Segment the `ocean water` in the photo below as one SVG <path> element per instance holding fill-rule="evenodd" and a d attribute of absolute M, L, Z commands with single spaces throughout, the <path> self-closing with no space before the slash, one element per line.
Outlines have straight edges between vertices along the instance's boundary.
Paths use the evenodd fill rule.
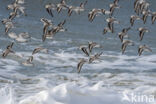
<path fill-rule="evenodd" d="M 135 14 L 133 8 L 134 0 L 120 0 L 119 4 L 121 8 L 115 10 L 114 15 L 120 22 L 120 24 L 115 24 L 115 34 L 108 33 L 105 35 L 102 34 L 103 30 L 107 25 L 105 19 L 110 16 L 97 16 L 94 21 L 90 23 L 87 16 L 89 11 L 93 8 L 102 8 L 109 9 L 109 4 L 113 2 L 113 0 L 88 0 L 86 7 L 86 11 L 81 13 L 80 15 L 73 13 L 71 17 L 67 17 L 67 10 L 64 10 L 59 14 L 54 10 L 54 18 L 50 17 L 44 8 L 44 5 L 48 3 L 59 3 L 59 0 L 25 0 L 25 4 L 27 16 L 22 16 L 15 18 L 14 23 L 15 27 L 9 31 L 18 33 L 23 32 L 28 32 L 31 36 L 31 40 L 26 43 L 21 43 L 15 42 L 13 49 L 16 53 L 16 55 L 8 55 L 5 59 L 0 56 L 0 104 L 156 104 L 156 52 L 156 23 L 152 25 L 151 22 L 151 17 L 148 17 L 147 23 L 144 26 L 143 21 L 136 21 L 132 29 L 128 32 L 130 35 L 129 39 L 135 41 L 135 46 L 128 47 L 124 55 L 121 54 L 121 43 L 118 37 L 117 33 L 121 31 L 125 27 L 130 27 L 129 19 L 132 14 Z M 93 53 L 104 52 L 100 58 L 100 59 L 91 64 L 84 64 L 81 73 L 77 75 L 77 64 L 81 58 L 88 58 L 78 49 L 80 45 L 85 45 L 90 41 L 94 41 L 101 45 L 101 48 L 97 48 L 93 49 Z M 57 33 L 53 40 L 47 40 L 44 42 L 41 40 L 43 25 L 39 20 L 44 17 L 52 20 L 54 24 L 57 24 L 65 19 L 66 19 L 66 23 L 64 26 L 68 31 Z M 21 65 L 32 53 L 33 49 L 40 46 L 43 46 L 49 50 L 48 54 L 44 53 L 39 53 L 34 55 L 34 61 L 33 59 L 34 67 L 28 67 Z M 5 35 L 4 26 L 0 22 L 0 54 L 5 50 L 6 46 L 14 40 Z M 14 0 L 0 0 L 0 20 L 8 17 L 10 11 L 6 9 L 7 5 L 12 3 Z M 152 52 L 145 52 L 139 57 L 137 53 L 138 46 L 142 44 L 147 44 L 152 50 Z M 150 32 L 145 34 L 143 41 L 139 42 L 139 36 L 137 28 L 144 27 L 148 28 Z M 67 4 L 77 6 L 85 0 L 66 0 Z M 156 11 L 156 0 L 147 0 L 150 4 L 150 11 Z M 125 94 L 128 96 L 129 100 L 123 100 Z M 142 95 L 146 96 L 145 99 L 141 100 Z M 133 95 L 135 95 L 135 100 L 133 101 Z M 154 95 L 154 100 L 152 99 Z"/>

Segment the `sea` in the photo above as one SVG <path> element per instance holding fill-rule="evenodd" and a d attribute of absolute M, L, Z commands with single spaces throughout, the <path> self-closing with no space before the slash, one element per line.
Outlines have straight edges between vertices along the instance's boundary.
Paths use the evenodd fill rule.
<path fill-rule="evenodd" d="M 130 15 L 136 15 L 133 8 L 135 0 L 119 0 L 120 9 L 115 9 L 113 16 L 115 18 L 121 23 L 119 24 L 114 24 L 114 33 L 109 33 L 103 34 L 103 29 L 108 26 L 106 20 L 110 15 L 97 15 L 93 22 L 88 22 L 88 13 L 94 8 L 104 9 L 109 10 L 109 4 L 114 2 L 111 0 L 88 0 L 88 1 L 85 7 L 85 11 L 78 14 L 74 12 L 69 18 L 66 10 L 62 10 L 59 14 L 53 9 L 54 18 L 49 15 L 44 7 L 49 3 L 58 4 L 61 0 L 25 0 L 24 5 L 27 16 L 21 15 L 17 17 L 13 20 L 14 28 L 9 31 L 18 34 L 22 32 L 28 32 L 31 37 L 30 41 L 23 43 L 18 42 L 15 40 L 8 37 L 5 33 L 5 26 L 0 22 L 0 54 L 2 53 L 11 42 L 15 42 L 12 49 L 16 53 L 10 54 L 4 59 L 1 54 L 0 57 L 0 104 L 156 104 L 156 24 L 151 24 L 151 16 L 148 16 L 146 24 L 143 24 L 143 20 L 136 20 L 133 27 L 128 31 L 129 37 L 126 39 L 134 41 L 134 46 L 128 46 L 124 54 L 122 54 L 121 49 L 122 44 L 117 34 L 123 30 L 121 29 L 130 27 Z M 44 18 L 50 19 L 55 26 L 64 20 L 66 20 L 64 27 L 68 31 L 57 33 L 53 39 L 48 39 L 44 42 L 42 42 L 43 24 L 39 19 Z M 81 58 L 90 59 L 78 48 L 82 45 L 86 45 L 92 41 L 100 45 L 100 47 L 93 48 L 92 55 L 102 52 L 102 54 L 99 59 L 90 64 L 85 62 L 80 73 L 77 73 L 77 65 Z M 7 5 L 13 3 L 15 0 L 0 0 L 0 20 L 9 17 L 11 10 L 7 10 Z M 33 62 L 34 66 L 24 66 L 22 63 L 26 61 L 32 55 L 32 51 L 38 47 L 43 47 L 48 49 L 48 53 L 40 52 L 33 55 Z M 145 45 L 149 46 L 152 50 L 152 52 L 143 52 L 141 56 L 138 55 L 138 49 L 139 45 Z M 138 27 L 144 27 L 150 30 L 145 34 L 143 40 L 140 41 Z M 156 11 L 156 0 L 145 0 L 150 4 L 148 9 L 152 12 Z M 68 5 L 79 6 L 81 2 L 85 2 L 85 0 L 65 0 Z"/>

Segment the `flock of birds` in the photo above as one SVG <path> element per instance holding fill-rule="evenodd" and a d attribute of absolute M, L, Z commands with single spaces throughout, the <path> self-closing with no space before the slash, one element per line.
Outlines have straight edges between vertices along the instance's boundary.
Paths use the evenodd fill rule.
<path fill-rule="evenodd" d="M 135 42 L 126 38 L 129 37 L 128 32 L 133 26 L 136 20 L 142 20 L 145 25 L 148 16 L 151 16 L 151 20 L 153 25 L 156 19 L 156 12 L 151 12 L 149 9 L 149 4 L 147 1 L 143 0 L 135 0 L 134 3 L 134 10 L 136 14 L 137 15 L 131 15 L 130 20 L 130 26 L 126 28 L 122 29 L 122 31 L 118 33 L 119 38 L 121 41 L 122 45 L 121 50 L 122 50 L 122 54 L 124 54 L 127 46 L 133 46 Z M 13 39 L 18 42 L 27 42 L 29 41 L 31 36 L 26 32 L 21 33 L 17 34 L 13 32 L 9 32 L 14 26 L 13 20 L 21 15 L 28 16 L 25 12 L 25 7 L 22 5 L 25 3 L 24 0 L 15 0 L 13 3 L 8 5 L 6 9 L 11 10 L 11 12 L 8 18 L 2 20 L 2 23 L 5 27 L 5 35 Z M 106 21 L 108 25 L 104 28 L 103 33 L 104 35 L 108 32 L 114 33 L 114 23 L 118 24 L 120 23 L 117 19 L 113 17 L 113 13 L 115 12 L 115 9 L 119 9 L 121 8 L 118 3 L 119 3 L 119 0 L 114 0 L 110 5 L 110 9 L 108 10 L 95 8 L 89 11 L 88 15 L 88 19 L 90 23 L 91 22 L 95 19 L 96 16 L 103 15 L 107 15 L 110 17 L 106 19 Z M 67 5 L 65 1 L 66 0 L 61 0 L 61 2 L 57 4 L 54 4 L 50 3 L 46 5 L 45 4 L 45 9 L 50 16 L 54 17 L 53 11 L 55 11 L 55 10 L 59 13 L 64 10 L 68 10 L 68 16 L 70 17 L 74 11 L 76 14 L 80 14 L 80 13 L 85 11 L 85 5 L 86 7 L 88 1 L 81 2 L 79 6 L 75 6 Z M 43 32 L 42 39 L 43 43 L 46 39 L 53 39 L 56 33 L 60 32 L 64 32 L 68 30 L 67 29 L 63 27 L 66 22 L 66 20 L 64 20 L 57 25 L 54 25 L 52 21 L 48 19 L 44 18 L 39 19 L 43 24 Z M 99 59 L 99 58 L 102 54 L 102 52 L 96 54 L 92 56 L 91 53 L 93 48 L 101 46 L 95 42 L 90 42 L 86 45 L 80 46 L 80 49 L 90 59 L 86 59 L 82 58 L 78 63 L 77 68 L 77 72 L 80 73 L 81 69 L 84 64 L 88 62 L 89 64 L 93 62 L 94 60 Z M 28 66 L 32 66 L 33 64 L 33 55 L 39 52 L 48 52 L 48 49 L 42 47 L 38 47 L 33 50 L 32 55 L 24 62 L 21 64 Z M 14 43 L 13 41 L 11 44 L 7 46 L 5 51 L 1 54 L 4 59 L 10 53 L 16 53 L 12 50 Z M 148 28 L 142 27 L 138 28 L 138 29 L 140 40 L 141 41 L 142 41 L 145 33 L 149 32 Z M 146 45 L 140 45 L 138 49 L 138 53 L 139 57 L 141 55 L 143 51 L 147 51 L 152 52 L 152 50 Z"/>

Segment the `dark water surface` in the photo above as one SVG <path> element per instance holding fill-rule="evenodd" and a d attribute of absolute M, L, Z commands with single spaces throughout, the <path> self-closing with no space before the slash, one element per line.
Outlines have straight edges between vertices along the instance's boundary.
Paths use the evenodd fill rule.
<path fill-rule="evenodd" d="M 20 33 L 23 32 L 28 32 L 31 36 L 31 40 L 27 43 L 21 43 L 15 42 L 13 49 L 16 53 L 17 56 L 12 56 L 10 55 L 4 59 L 0 56 L 0 98 L 1 104 L 105 104 L 103 103 L 112 104 L 132 104 L 122 102 L 120 98 L 116 97 L 120 91 L 124 91 L 126 89 L 130 90 L 134 92 L 139 92 L 147 94 L 154 94 L 156 97 L 156 82 L 155 84 L 156 76 L 156 23 L 152 25 L 151 22 L 151 17 L 148 17 L 147 23 L 144 26 L 143 21 L 136 21 L 132 29 L 128 32 L 130 35 L 129 39 L 135 41 L 135 46 L 128 47 L 124 55 L 121 54 L 121 43 L 118 37 L 117 33 L 121 31 L 125 27 L 130 27 L 129 19 L 132 14 L 135 14 L 133 7 L 134 0 L 120 0 L 119 4 L 121 8 L 115 10 L 114 15 L 120 22 L 120 24 L 115 24 L 115 34 L 108 33 L 105 35 L 102 34 L 103 30 L 107 25 L 105 19 L 110 17 L 101 15 L 96 17 L 94 21 L 90 23 L 87 16 L 89 11 L 93 8 L 102 8 L 109 9 L 109 4 L 113 2 L 113 0 L 88 0 L 88 4 L 86 6 L 86 11 L 81 13 L 80 15 L 73 13 L 71 17 L 67 17 L 67 10 L 64 10 L 59 14 L 54 10 L 54 18 L 50 17 L 44 8 L 44 5 L 50 2 L 53 3 L 59 3 L 59 0 L 25 0 L 25 4 L 27 16 L 22 16 L 15 18 L 14 22 L 15 28 L 11 29 L 10 32 Z M 93 49 L 93 53 L 103 52 L 101 59 L 92 64 L 84 64 L 81 74 L 77 74 L 76 68 L 80 58 L 87 57 L 78 49 L 80 45 L 85 45 L 89 41 L 94 41 L 101 45 L 101 49 L 97 48 Z M 57 24 L 65 19 L 66 19 L 65 29 L 67 27 L 67 32 L 61 32 L 56 35 L 53 40 L 47 40 L 44 42 L 41 40 L 43 25 L 39 20 L 43 18 L 51 19 L 54 24 Z M 49 54 L 41 53 L 34 55 L 34 67 L 27 67 L 20 64 L 23 62 L 30 56 L 34 48 L 39 46 L 42 46 L 49 49 Z M 2 53 L 6 46 L 14 40 L 5 35 L 4 27 L 0 22 L 0 52 Z M 8 17 L 10 11 L 6 9 L 7 5 L 12 3 L 12 0 L 0 0 L 0 20 Z M 148 52 L 144 52 L 142 56 L 138 57 L 137 52 L 138 46 L 142 44 L 147 44 L 152 49 L 152 53 Z M 140 27 L 145 27 L 149 29 L 149 33 L 145 34 L 143 41 L 139 42 L 139 35 L 137 29 Z M 77 6 L 84 0 L 66 0 L 67 4 Z M 156 0 L 147 0 L 150 4 L 150 11 L 156 11 Z M 110 91 L 112 91 L 111 93 L 104 95 L 100 92 Z M 91 103 L 84 99 L 93 99 Z M 83 93 L 88 93 L 85 95 L 80 95 Z M 138 104 L 147 104 L 143 102 Z M 95 94 L 95 97 L 91 96 Z"/>

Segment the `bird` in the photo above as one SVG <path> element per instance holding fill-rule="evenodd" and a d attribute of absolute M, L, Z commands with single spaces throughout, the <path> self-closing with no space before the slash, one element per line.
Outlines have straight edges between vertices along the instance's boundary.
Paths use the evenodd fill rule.
<path fill-rule="evenodd" d="M 8 5 L 7 8 L 9 11 L 10 9 L 14 11 L 12 12 L 20 13 L 24 14 L 26 16 L 27 15 L 24 10 L 25 10 L 25 7 L 20 5 L 19 3 L 15 2 L 13 3 Z"/>
<path fill-rule="evenodd" d="M 5 18 L 1 21 L 3 25 L 4 25 L 9 22 L 13 22 L 9 19 L 5 19 Z"/>
<path fill-rule="evenodd" d="M 27 42 L 30 40 L 30 36 L 27 32 L 23 32 L 18 35 L 15 34 L 17 33 L 12 32 L 8 34 L 9 37 L 16 40 L 18 42 L 22 42 L 20 43 Z"/>
<path fill-rule="evenodd" d="M 140 5 L 139 1 L 141 0 L 135 0 L 134 5 L 134 11 L 138 14 L 139 14 L 140 6 Z"/>
<path fill-rule="evenodd" d="M 121 33 L 120 31 L 118 34 L 118 35 L 121 41 L 122 43 L 123 41 L 124 36 L 125 37 L 129 37 L 127 33 L 131 28 L 132 27 L 127 27 L 129 28 L 123 28 Z"/>
<path fill-rule="evenodd" d="M 119 0 L 114 0 L 114 2 L 113 3 L 117 5 L 119 2 Z"/>
<path fill-rule="evenodd" d="M 20 4 L 24 4 L 25 3 L 24 0 L 15 0 L 15 3 Z"/>
<path fill-rule="evenodd" d="M 64 20 L 57 25 L 60 27 L 61 27 L 66 23 L 66 19 Z"/>
<path fill-rule="evenodd" d="M 136 0 L 134 3 L 134 9 L 138 16 L 139 15 L 141 11 L 142 14 L 143 10 L 148 10 L 149 4 L 150 3 L 148 3 L 144 0 Z"/>
<path fill-rule="evenodd" d="M 104 15 L 109 15 L 111 12 L 110 11 L 105 9 L 101 9 L 101 13 Z M 100 12 L 99 11 L 99 13 L 100 13 Z"/>
<path fill-rule="evenodd" d="M 109 22 L 111 23 L 115 23 L 119 24 L 120 22 L 116 19 L 114 17 L 110 17 L 106 19 L 106 22 L 110 23 Z"/>
<path fill-rule="evenodd" d="M 83 9 L 84 9 L 84 8 L 88 1 L 86 0 L 86 1 L 80 4 L 80 8 Z"/>
<path fill-rule="evenodd" d="M 35 48 L 32 53 L 32 55 L 33 55 L 39 52 L 43 52 L 48 53 L 48 49 L 41 47 L 37 47 L 39 48 Z"/>
<path fill-rule="evenodd" d="M 54 34 L 52 29 L 50 30 L 49 30 L 45 33 L 42 35 L 42 39 L 43 43 L 46 39 L 53 39 L 53 38 L 55 34 Z"/>
<path fill-rule="evenodd" d="M 14 9 L 18 4 L 14 2 L 14 3 L 8 5 L 7 8 L 8 10 L 12 9 L 10 10 L 14 10 Z"/>
<path fill-rule="evenodd" d="M 107 24 L 108 22 L 108 27 L 111 32 L 114 33 L 114 23 L 120 24 L 119 23 L 121 22 L 117 21 L 114 17 L 110 17 L 106 19 Z"/>
<path fill-rule="evenodd" d="M 44 42 L 46 38 L 53 39 L 54 35 L 59 32 L 64 32 L 68 30 L 63 27 L 63 26 L 66 22 L 66 20 L 65 20 L 61 22 L 56 26 L 55 26 L 50 23 L 50 20 L 48 24 L 48 21 L 43 21 L 44 25 L 43 33 L 42 38 L 43 43 Z M 49 31 L 48 29 L 49 26 L 50 26 L 52 25 L 52 27 Z M 50 25 L 48 25 L 49 23 Z M 44 20 L 44 19 L 43 18 L 43 20 Z"/>
<path fill-rule="evenodd" d="M 87 49 L 87 46 L 82 45 L 82 47 L 81 45 L 79 49 L 84 53 L 85 53 L 85 55 L 89 56 L 89 53 Z"/>
<path fill-rule="evenodd" d="M 141 42 L 143 38 L 143 37 L 145 33 L 145 32 L 149 32 L 149 30 L 143 27 L 139 27 L 141 28 L 138 28 L 140 39 Z"/>
<path fill-rule="evenodd" d="M 91 23 L 93 21 L 96 16 L 95 10 L 94 12 L 93 10 L 89 12 L 88 15 L 88 19 Z"/>
<path fill-rule="evenodd" d="M 140 20 L 141 18 L 140 17 L 135 15 L 131 15 L 130 20 L 131 27 L 132 25 L 133 27 L 135 20 Z"/>
<path fill-rule="evenodd" d="M 93 48 L 98 45 L 96 42 L 88 42 L 88 48 L 90 53 L 91 53 Z"/>
<path fill-rule="evenodd" d="M 103 52 L 99 53 L 98 53 L 93 56 L 89 58 L 89 63 L 92 63 L 94 60 L 99 59 L 100 55 L 101 56 Z"/>
<path fill-rule="evenodd" d="M 17 16 L 17 12 L 11 12 L 9 18 L 11 20 L 12 20 Z"/>
<path fill-rule="evenodd" d="M 69 6 L 68 7 L 68 16 L 72 16 L 71 15 L 74 10 L 77 14 L 81 14 L 79 13 L 82 12 L 85 10 L 85 6 L 87 3 L 87 1 L 83 2 L 85 3 L 81 3 L 79 7 Z"/>
<path fill-rule="evenodd" d="M 81 70 L 83 65 L 84 65 L 84 63 L 88 62 L 83 58 L 82 58 L 77 65 L 77 71 L 79 74 Z"/>
<path fill-rule="evenodd" d="M 152 14 L 151 21 L 152 19 L 152 23 L 153 25 L 156 19 L 156 12 L 153 12 Z"/>
<path fill-rule="evenodd" d="M 52 28 L 51 32 L 54 34 L 58 33 L 59 32 L 63 32 L 68 30 L 63 27 L 63 26 L 66 22 L 66 20 L 65 20 L 61 22 L 57 25 L 57 26 Z"/>
<path fill-rule="evenodd" d="M 99 15 L 100 14 L 105 14 L 109 12 L 107 12 L 103 9 L 101 9 L 93 8 L 88 14 L 88 19 L 91 23 L 95 18 L 95 17 Z"/>
<path fill-rule="evenodd" d="M 145 24 L 148 16 L 150 16 L 150 11 L 145 11 L 145 10 L 141 13 L 143 14 L 142 19 L 144 24 Z"/>
<path fill-rule="evenodd" d="M 40 19 L 43 24 L 43 34 L 45 34 L 50 26 L 53 26 L 53 24 L 51 20 L 44 18 L 42 18 Z"/>
<path fill-rule="evenodd" d="M 7 34 L 10 29 L 13 28 L 14 28 L 14 27 L 13 23 L 9 21 L 10 22 L 6 22 L 5 25 L 5 33 Z"/>
<path fill-rule="evenodd" d="M 30 56 L 26 61 L 22 63 L 24 66 L 33 66 L 35 65 L 31 62 L 33 61 L 33 56 Z"/>
<path fill-rule="evenodd" d="M 119 38 L 121 41 L 122 43 L 123 41 L 124 37 L 128 37 L 128 34 L 123 32 L 119 32 L 118 34 Z"/>
<path fill-rule="evenodd" d="M 122 31 L 124 33 L 126 33 L 132 28 L 130 27 L 126 28 L 123 28 Z"/>
<path fill-rule="evenodd" d="M 152 52 L 152 51 L 148 46 L 144 44 L 145 45 L 140 45 L 138 49 L 138 55 L 141 56 L 142 52 L 145 51 Z"/>
<path fill-rule="evenodd" d="M 115 8 L 120 8 L 117 4 L 117 2 L 115 2 L 109 5 L 110 7 L 110 16 L 112 16 L 114 12 Z"/>
<path fill-rule="evenodd" d="M 110 32 L 112 31 L 107 27 L 106 26 L 103 30 L 103 34 L 107 34 L 105 33 Z"/>
<path fill-rule="evenodd" d="M 8 48 L 12 48 L 14 44 L 14 42 L 11 43 L 11 44 L 6 47 Z"/>
<path fill-rule="evenodd" d="M 130 40 L 123 40 L 121 50 L 122 48 L 122 53 L 123 55 L 125 51 L 127 46 L 129 45 L 133 46 L 134 44 L 134 42 Z"/>
<path fill-rule="evenodd" d="M 11 43 L 11 44 L 7 46 L 6 50 L 2 53 L 2 57 L 4 58 L 10 53 L 14 53 L 14 50 L 13 52 L 12 48 L 14 44 L 14 42 Z"/>
<path fill-rule="evenodd" d="M 49 15 L 53 17 L 54 17 L 53 12 L 52 14 L 52 10 L 55 10 L 57 8 L 55 4 L 49 3 L 45 5 L 45 8 Z"/>
<path fill-rule="evenodd" d="M 44 43 L 45 39 L 53 39 L 53 37 L 54 37 L 56 33 L 61 32 L 67 31 L 67 29 L 65 29 L 61 26 L 58 26 L 54 27 L 46 32 L 46 33 L 42 35 L 42 40 Z"/>
<path fill-rule="evenodd" d="M 61 2 L 60 3 L 56 5 L 57 9 L 57 12 L 60 13 L 62 9 L 67 9 L 67 6 L 65 0 L 61 0 Z"/>
<path fill-rule="evenodd" d="M 149 7 L 150 4 L 144 0 L 142 1 L 140 1 L 140 11 L 142 12 L 143 11 L 147 11 Z"/>

